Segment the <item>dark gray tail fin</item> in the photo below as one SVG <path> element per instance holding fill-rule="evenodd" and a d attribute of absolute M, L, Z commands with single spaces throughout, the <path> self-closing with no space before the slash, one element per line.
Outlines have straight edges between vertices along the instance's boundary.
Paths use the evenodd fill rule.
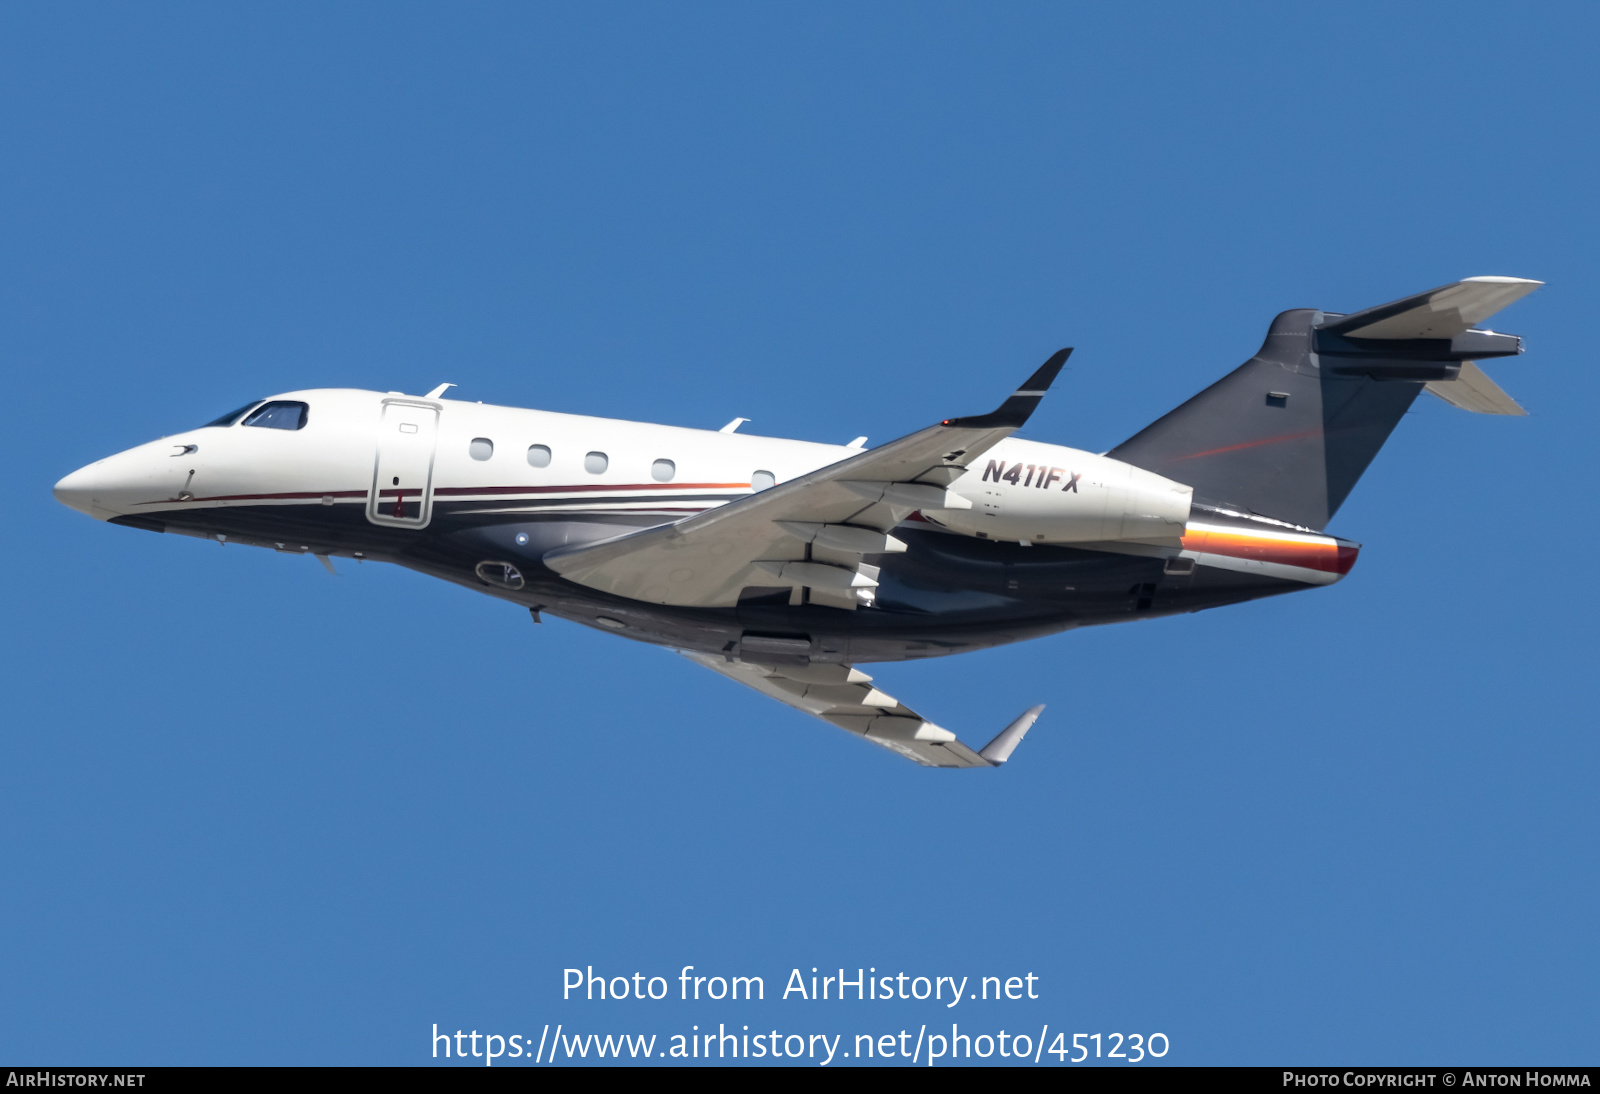
<path fill-rule="evenodd" d="M 1273 321 L 1263 346 L 1251 360 L 1109 452 L 1109 456 L 1195 487 L 1196 502 L 1241 510 L 1319 530 L 1326 526 L 1423 387 L 1456 382 L 1465 361 L 1521 353 L 1520 339 L 1473 328 L 1473 324 L 1541 284 L 1512 278 L 1475 278 L 1347 316 L 1303 308 L 1284 312 Z"/>

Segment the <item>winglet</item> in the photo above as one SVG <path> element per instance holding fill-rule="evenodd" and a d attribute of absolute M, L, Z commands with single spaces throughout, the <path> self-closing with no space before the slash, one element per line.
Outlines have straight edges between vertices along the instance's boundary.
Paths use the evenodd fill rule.
<path fill-rule="evenodd" d="M 1069 347 L 1056 352 L 1041 366 L 996 410 L 986 415 L 945 420 L 942 425 L 971 428 L 1020 427 L 1027 421 L 1071 354 L 1073 349 Z"/>
<path fill-rule="evenodd" d="M 1022 740 L 1045 708 L 1042 704 L 1030 708 L 1004 729 L 979 752 L 980 756 L 994 766 L 1000 766 L 1006 763 L 1013 751 Z"/>

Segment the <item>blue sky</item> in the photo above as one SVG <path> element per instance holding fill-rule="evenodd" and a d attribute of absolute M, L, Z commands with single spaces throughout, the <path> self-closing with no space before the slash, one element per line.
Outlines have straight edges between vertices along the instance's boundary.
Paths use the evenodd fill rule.
<path fill-rule="evenodd" d="M 668 1035 L 722 1023 L 854 1036 L 951 1020 L 925 1003 L 820 1005 L 770 999 L 794 967 L 1040 977 L 1041 999 L 962 1008 L 972 1027 L 1167 1034 L 1177 1063 L 1594 1063 L 1600 1042 L 1594 636 L 1596 184 L 1595 10 L 1582 5 L 359 5 L 83 5 L 11 6 L 0 12 L 0 345 L 14 407 L 0 449 L 12 469 L 0 685 L 0 1059 L 32 1063 L 426 1063 L 431 1027 L 538 1035 L 541 1026 Z M 986 410 L 1059 345 L 1079 348 L 1025 435 L 1102 451 L 1247 358 L 1284 307 L 1354 310 L 1477 273 L 1548 281 L 1493 324 L 1526 337 L 1527 356 L 1489 369 L 1532 415 L 1494 420 L 1419 401 L 1330 529 L 1367 546 L 1341 586 L 1178 619 L 1085 631 L 961 658 L 874 670 L 891 692 L 978 742 L 1036 701 L 1049 709 L 1004 771 L 925 772 L 658 650 L 553 622 L 398 569 L 345 565 L 336 580 L 311 561 L 96 524 L 52 501 L 49 485 L 80 465 L 276 391 L 324 385 L 419 391 L 453 380 L 463 398 L 714 428 L 738 414 L 764 435 L 880 443 L 944 417 Z M 561 1002 L 563 967 L 673 976 L 682 967 L 766 977 L 770 1000 L 750 1005 Z"/>

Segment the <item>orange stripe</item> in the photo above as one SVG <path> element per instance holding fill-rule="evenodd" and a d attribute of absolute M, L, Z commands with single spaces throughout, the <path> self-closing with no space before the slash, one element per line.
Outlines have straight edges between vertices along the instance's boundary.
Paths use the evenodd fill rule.
<path fill-rule="evenodd" d="M 1358 548 L 1341 546 L 1333 541 L 1315 542 L 1290 541 L 1235 533 L 1187 531 L 1182 538 L 1184 548 L 1192 551 L 1301 567 L 1330 573 L 1347 574 L 1354 565 L 1358 552 Z"/>

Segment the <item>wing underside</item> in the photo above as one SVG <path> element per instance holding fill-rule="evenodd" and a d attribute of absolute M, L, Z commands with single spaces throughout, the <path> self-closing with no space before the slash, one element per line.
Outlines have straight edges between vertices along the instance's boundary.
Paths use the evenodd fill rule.
<path fill-rule="evenodd" d="M 931 722 L 871 684 L 872 678 L 849 664 L 778 665 L 760 664 L 692 651 L 678 651 L 686 657 L 726 677 L 924 766 L 946 768 L 996 767 L 1004 763 L 1043 709 L 1040 705 L 1029 709 L 980 750 L 974 750 L 947 730 Z"/>

